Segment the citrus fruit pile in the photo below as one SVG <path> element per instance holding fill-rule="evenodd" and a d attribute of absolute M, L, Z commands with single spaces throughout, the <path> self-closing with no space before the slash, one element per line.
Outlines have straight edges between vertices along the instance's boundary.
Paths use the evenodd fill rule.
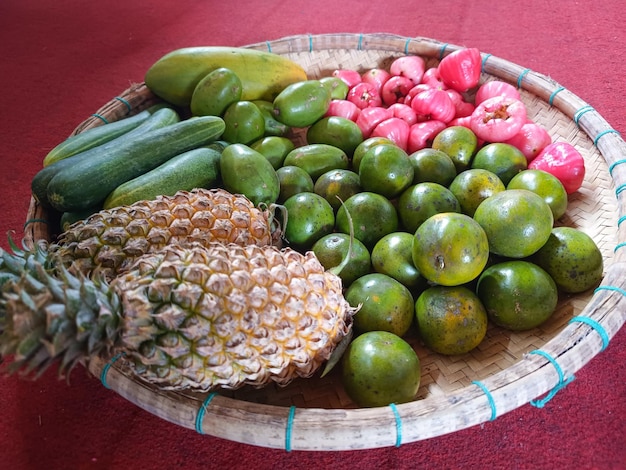
<path fill-rule="evenodd" d="M 342 357 L 345 391 L 361 406 L 375 406 L 412 399 L 420 382 L 406 370 L 407 364 L 420 368 L 408 341 L 414 335 L 433 352 L 446 355 L 465 354 L 478 346 L 486 335 L 488 324 L 515 331 L 532 329 L 547 321 L 555 311 L 560 293 L 580 293 L 597 285 L 603 275 L 602 255 L 593 240 L 579 229 L 557 226 L 567 209 L 568 192 L 558 176 L 538 167 L 529 168 L 529 162 L 541 155 L 541 148 L 531 143 L 551 144 L 549 134 L 537 126 L 519 130 L 505 140 L 487 141 L 490 130 L 482 129 L 478 136 L 469 119 L 478 105 L 468 97 L 478 89 L 483 100 L 494 99 L 494 89 L 506 96 L 512 91 L 500 82 L 483 88 L 475 82 L 464 91 L 461 111 L 420 141 L 404 139 L 397 121 L 407 117 L 410 93 L 396 89 L 393 104 L 373 100 L 376 90 L 369 81 L 391 80 L 394 74 L 377 69 L 357 75 L 341 69 L 322 81 L 333 91 L 324 116 L 309 124 L 302 156 L 285 160 L 278 170 L 287 180 L 283 204 L 287 207 L 286 242 L 302 250 L 312 250 L 328 270 L 338 266 L 349 254 L 350 260 L 340 272 L 349 304 L 359 308 L 353 319 L 357 336 Z M 439 122 L 431 116 L 409 115 L 409 127 Z M 427 89 L 453 90 L 441 81 Z M 343 150 L 341 158 L 324 146 Z M 390 117 L 389 110 L 406 113 Z M 500 103 L 500 114 L 510 105 Z M 307 154 L 311 145 L 319 150 Z M 300 190 L 292 190 L 301 181 Z M 526 139 L 516 133 L 526 132 Z M 524 124 L 532 123 L 524 116 Z"/>

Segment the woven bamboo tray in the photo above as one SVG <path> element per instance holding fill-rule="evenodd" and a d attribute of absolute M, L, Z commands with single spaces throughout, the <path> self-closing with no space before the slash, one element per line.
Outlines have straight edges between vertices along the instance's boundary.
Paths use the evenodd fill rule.
<path fill-rule="evenodd" d="M 580 295 L 561 298 L 556 313 L 545 325 L 527 332 L 508 332 L 492 326 L 479 347 L 467 355 L 447 357 L 428 352 L 415 338 L 411 340 L 421 360 L 422 379 L 416 400 L 409 403 L 369 409 L 356 408 L 343 391 L 336 369 L 326 378 L 301 379 L 284 388 L 270 386 L 258 390 L 250 388 L 206 394 L 165 392 L 134 379 L 121 360 L 95 358 L 88 364 L 88 370 L 106 386 L 140 407 L 166 420 L 198 432 L 252 445 L 290 450 L 344 450 L 395 446 L 446 434 L 491 420 L 528 403 L 540 408 L 573 379 L 575 373 L 605 348 L 626 320 L 626 235 L 624 190 L 626 186 L 626 144 L 619 135 L 588 103 L 546 76 L 484 52 L 482 81 L 496 79 L 508 81 L 519 88 L 531 118 L 548 129 L 553 139 L 572 143 L 585 157 L 587 172 L 582 188 L 570 197 L 568 213 L 558 223 L 579 228 L 594 238 L 604 256 L 605 274 L 599 288 Z M 409 38 L 386 34 L 330 34 L 297 36 L 245 46 L 284 55 L 301 64 L 312 78 L 327 76 L 336 68 L 364 70 L 375 66 L 386 67 L 394 58 L 407 54 L 422 55 L 430 66 L 460 47 L 424 38 Z M 159 100 L 142 84 L 137 84 L 112 100 L 76 128 L 75 133 L 141 111 Z M 26 227 L 26 242 L 54 238 L 58 232 L 58 221 L 31 200 Z"/>

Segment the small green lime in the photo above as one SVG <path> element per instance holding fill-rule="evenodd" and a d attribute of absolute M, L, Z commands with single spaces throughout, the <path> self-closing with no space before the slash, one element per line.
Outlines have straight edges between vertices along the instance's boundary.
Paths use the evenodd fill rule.
<path fill-rule="evenodd" d="M 358 332 L 373 331 L 388 331 L 399 336 L 406 334 L 412 324 L 414 313 L 414 300 L 409 290 L 401 283 L 389 276 L 381 273 L 370 273 L 355 280 L 346 291 L 345 297 L 349 304 L 354 307 L 361 306 L 354 316 L 354 327 Z"/>
<path fill-rule="evenodd" d="M 284 206 L 287 211 L 287 221 L 285 229 L 285 237 L 289 243 L 301 249 L 309 249 L 317 240 L 333 231 L 335 220 L 334 211 L 328 202 L 320 196 L 311 192 L 304 192 L 292 196 L 285 201 Z"/>
<path fill-rule="evenodd" d="M 536 264 L 522 260 L 513 260 L 495 264 L 485 269 L 478 281 L 476 288 L 477 294 L 486 308 L 488 316 L 494 323 L 507 329 L 519 331 L 534 328 L 545 322 L 554 313 L 558 299 L 558 293 L 556 284 L 549 274 Z"/>
<path fill-rule="evenodd" d="M 349 235 L 341 233 L 331 233 L 321 238 L 313 245 L 312 250 L 325 269 L 328 270 L 340 265 L 347 255 L 349 250 L 350 240 Z M 344 286 L 348 286 L 358 278 L 367 274 L 370 272 L 371 262 L 370 251 L 357 239 L 352 239 L 352 254 L 348 263 L 338 274 L 342 281 Z"/>
<path fill-rule="evenodd" d="M 396 335 L 383 331 L 373 331 L 361 335 L 354 339 L 347 349 L 342 358 L 342 383 L 349 397 L 358 405 L 362 407 L 373 407 L 404 403 L 414 399 L 418 391 L 421 379 L 421 371 L 420 360 L 410 344 Z"/>
<path fill-rule="evenodd" d="M 459 202 L 462 212 L 470 216 L 473 216 L 477 207 L 482 201 L 491 196 L 506 189 L 499 177 L 494 173 L 488 170 L 475 168 L 466 170 L 458 174 L 451 183 L 449 189 Z"/>
<path fill-rule="evenodd" d="M 603 258 L 600 250 L 592 238 L 581 230 L 571 227 L 555 227 L 546 242 L 531 259 L 545 269 L 553 278 L 560 290 L 569 293 L 580 293 L 597 286 L 602 279 L 603 273 Z"/>

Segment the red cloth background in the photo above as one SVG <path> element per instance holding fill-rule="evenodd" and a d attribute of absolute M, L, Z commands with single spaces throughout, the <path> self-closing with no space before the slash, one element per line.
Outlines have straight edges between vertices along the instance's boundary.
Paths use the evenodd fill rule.
<path fill-rule="evenodd" d="M 626 11 L 622 0 L 608 0 L 592 6 L 590 2 L 568 0 L 504 2 L 490 0 L 357 2 L 347 0 L 287 1 L 111 0 L 100 2 L 61 0 L 1 0 L 0 5 L 0 156 L 2 164 L 0 172 L 0 246 L 7 247 L 5 234 L 11 229 L 19 240 L 30 197 L 29 184 L 47 151 L 67 136 L 77 124 L 133 82 L 142 81 L 145 70 L 164 53 L 176 48 L 193 45 L 242 45 L 296 34 L 336 32 L 381 32 L 428 37 L 455 44 L 471 46 L 550 76 L 594 106 L 616 130 L 626 137 L 624 97 L 626 34 Z M 10 377 L 0 377 L 0 469 L 40 469 L 283 468 L 494 468 L 537 469 L 584 468 L 607 469 L 626 468 L 626 329 L 622 328 L 607 349 L 576 374 L 576 378 L 541 410 L 527 405 L 487 423 L 442 437 L 392 448 L 344 452 L 292 452 L 248 446 L 197 434 L 154 417 L 104 387 L 81 368 L 75 371 L 69 385 L 50 372 L 36 382 Z"/>

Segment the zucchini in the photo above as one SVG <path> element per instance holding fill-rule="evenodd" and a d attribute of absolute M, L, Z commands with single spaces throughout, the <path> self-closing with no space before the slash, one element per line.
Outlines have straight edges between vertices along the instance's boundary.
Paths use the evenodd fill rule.
<path fill-rule="evenodd" d="M 100 126 L 92 128 L 78 134 L 69 137 L 55 147 L 44 157 L 43 164 L 44 167 L 48 166 L 53 163 L 98 146 L 110 141 L 122 135 L 135 128 L 151 116 L 151 114 L 147 109 L 137 114 Z"/>
<path fill-rule="evenodd" d="M 135 138 L 141 134 L 173 124 L 180 121 L 180 117 L 176 111 L 170 107 L 163 107 L 159 105 L 154 105 L 160 108 L 153 112 L 149 118 L 132 130 L 120 136 L 115 139 L 101 145 L 56 162 L 41 169 L 33 178 L 31 182 L 31 190 L 34 197 L 43 207 L 50 208 L 51 206 L 47 198 L 47 186 L 51 179 L 61 170 L 72 166 L 81 159 L 94 160 L 106 155 L 108 151 L 127 139 Z"/>
<path fill-rule="evenodd" d="M 63 169 L 53 176 L 47 187 L 47 198 L 54 209 L 62 212 L 75 211 L 93 206 L 103 201 L 116 187 L 153 169 L 180 153 L 208 144 L 221 136 L 225 128 L 224 122 L 221 118 L 212 116 L 204 116 L 192 118 L 155 130 L 143 134 L 133 139 L 126 139 L 118 145 L 103 152 L 98 160 L 82 159 L 71 166 Z"/>
<path fill-rule="evenodd" d="M 160 195 L 170 196 L 181 190 L 189 191 L 196 188 L 210 188 L 215 186 L 218 180 L 221 153 L 213 148 L 201 147 L 177 155 L 156 168 L 120 185 L 108 195 L 103 204 L 104 209 L 120 206 L 125 206 L 141 200 L 151 200 Z"/>

